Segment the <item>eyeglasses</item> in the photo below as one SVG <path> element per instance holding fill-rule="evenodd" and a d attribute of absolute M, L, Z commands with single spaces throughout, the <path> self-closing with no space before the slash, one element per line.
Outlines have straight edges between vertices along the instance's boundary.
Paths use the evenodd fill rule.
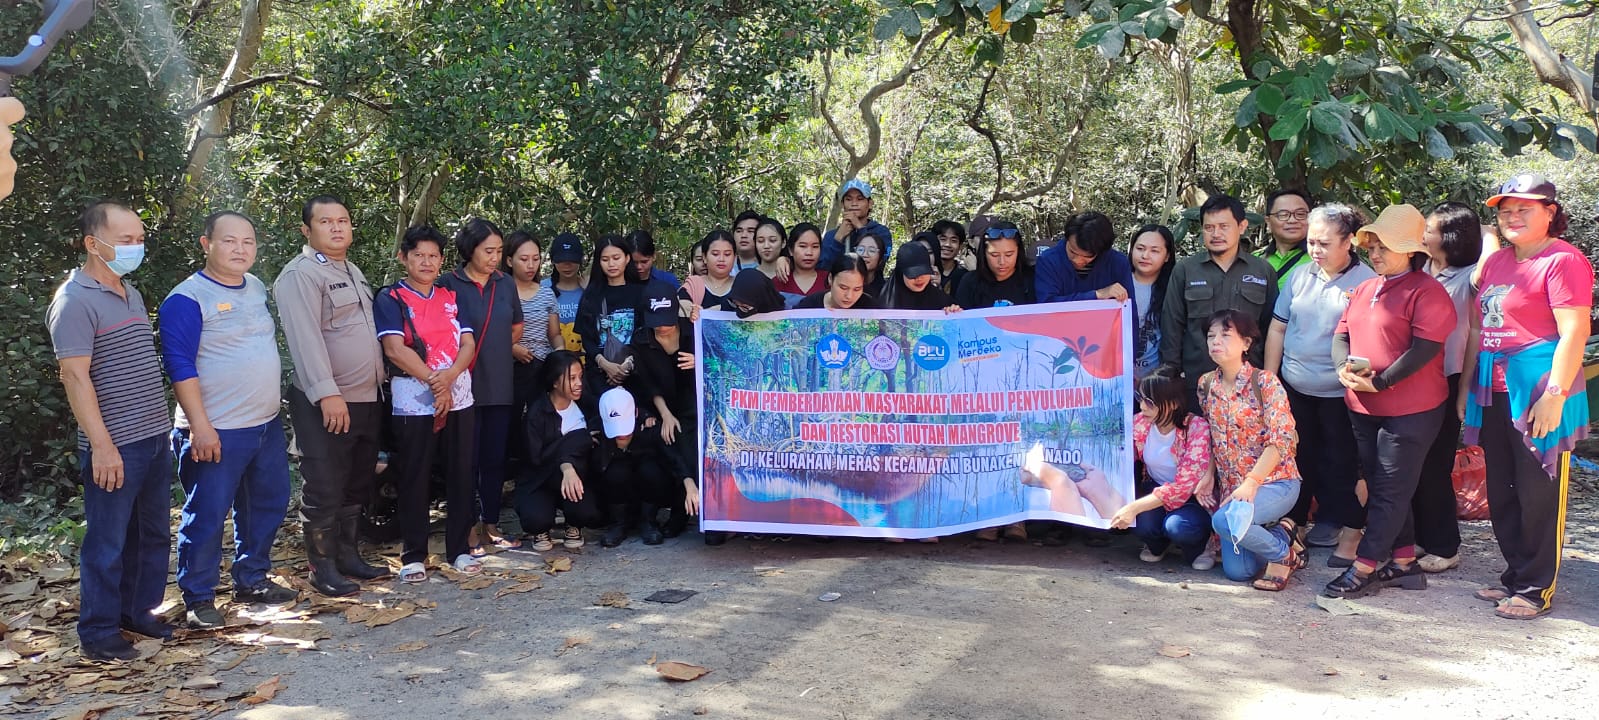
<path fill-rule="evenodd" d="M 864 256 L 868 255 L 875 256 L 880 255 L 881 251 L 876 246 L 869 246 L 861 245 L 854 248 L 854 253 Z"/>
<path fill-rule="evenodd" d="M 1279 222 L 1287 222 L 1291 220 L 1305 221 L 1310 213 L 1308 210 L 1298 210 L 1294 211 L 1286 210 L 1282 210 L 1270 214 L 1275 219 Z"/>
<path fill-rule="evenodd" d="M 988 239 L 1015 239 L 1019 234 L 1018 228 L 988 228 L 985 234 Z"/>
<path fill-rule="evenodd" d="M 1149 403 L 1152 404 L 1147 396 L 1136 390 L 1134 392 L 1135 401 L 1139 404 Z"/>

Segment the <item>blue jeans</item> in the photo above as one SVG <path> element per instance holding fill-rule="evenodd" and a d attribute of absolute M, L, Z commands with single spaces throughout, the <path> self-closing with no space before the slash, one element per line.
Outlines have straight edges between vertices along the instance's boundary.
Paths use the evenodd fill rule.
<path fill-rule="evenodd" d="M 1192 563 L 1205 549 L 1210 533 L 1210 519 L 1207 511 L 1192 497 L 1184 505 L 1175 510 L 1169 511 L 1163 506 L 1137 514 L 1132 531 L 1144 543 L 1152 553 L 1161 554 L 1174 542 L 1180 549 L 1184 563 Z"/>
<path fill-rule="evenodd" d="M 262 425 L 250 428 L 217 431 L 221 445 L 221 462 L 200 462 L 192 459 L 190 433 L 185 429 L 173 429 L 171 443 L 178 462 L 178 478 L 187 495 L 181 514 L 177 547 L 177 581 L 186 605 L 213 600 L 219 579 L 224 522 L 231 512 L 234 520 L 234 557 L 231 573 L 235 589 L 252 588 L 266 581 L 273 541 L 286 515 L 290 491 L 290 476 L 285 435 L 280 419 L 276 418 Z"/>
<path fill-rule="evenodd" d="M 1251 581 L 1263 570 L 1266 564 L 1286 559 L 1291 547 L 1287 532 L 1276 523 L 1291 511 L 1297 500 L 1301 484 L 1298 479 L 1270 483 L 1260 487 L 1255 496 L 1253 517 L 1241 540 L 1234 546 L 1230 526 L 1222 507 L 1212 518 L 1213 527 L 1220 537 L 1221 557 L 1224 574 L 1233 581 Z"/>
<path fill-rule="evenodd" d="M 117 446 L 124 466 L 123 486 L 110 492 L 94 484 L 90 451 L 79 451 L 80 478 L 84 486 L 84 512 L 87 529 L 80 550 L 80 612 L 77 629 L 82 644 L 101 643 L 119 634 L 122 616 L 142 621 L 151 620 L 150 613 L 163 602 L 171 542 L 169 515 L 173 469 L 171 449 L 165 437 L 159 435 Z"/>

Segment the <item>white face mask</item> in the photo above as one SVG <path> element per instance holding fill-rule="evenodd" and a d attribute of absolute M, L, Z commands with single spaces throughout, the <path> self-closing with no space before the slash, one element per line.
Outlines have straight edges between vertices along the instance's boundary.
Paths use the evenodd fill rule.
<path fill-rule="evenodd" d="M 124 245 L 114 246 L 95 238 L 96 242 L 104 246 L 113 247 L 115 255 L 114 259 L 105 261 L 109 269 L 115 274 L 120 277 L 132 272 L 140 266 L 145 256 L 145 245 L 141 243 L 136 245 Z"/>

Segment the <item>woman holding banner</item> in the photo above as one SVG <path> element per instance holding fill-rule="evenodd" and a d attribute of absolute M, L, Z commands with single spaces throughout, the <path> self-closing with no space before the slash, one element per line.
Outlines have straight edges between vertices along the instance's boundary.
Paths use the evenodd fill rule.
<path fill-rule="evenodd" d="M 1200 500 L 1211 497 L 1215 487 L 1211 461 L 1209 425 L 1204 418 L 1187 413 L 1185 385 L 1181 379 L 1157 372 L 1139 379 L 1135 395 L 1141 410 L 1134 418 L 1134 457 L 1138 466 L 1137 487 L 1146 494 L 1119 509 L 1111 519 L 1112 529 L 1130 528 L 1145 544 L 1139 559 L 1152 563 L 1159 562 L 1173 544 L 1177 546 L 1184 562 L 1196 570 L 1207 571 L 1213 568 L 1216 560 L 1205 550 L 1210 536 L 1211 516 Z"/>
<path fill-rule="evenodd" d="M 1251 367 L 1245 355 L 1261 338 L 1256 320 L 1241 311 L 1229 309 L 1216 312 L 1207 321 L 1207 343 L 1210 356 L 1218 368 L 1199 377 L 1198 398 L 1210 425 L 1212 456 L 1216 469 L 1216 482 L 1222 503 L 1211 522 L 1220 537 L 1222 567 L 1229 580 L 1254 582 L 1255 589 L 1278 592 L 1287 586 L 1292 572 L 1305 565 L 1294 522 L 1285 517 L 1296 503 L 1301 482 L 1295 459 L 1297 437 L 1285 390 L 1274 374 Z"/>

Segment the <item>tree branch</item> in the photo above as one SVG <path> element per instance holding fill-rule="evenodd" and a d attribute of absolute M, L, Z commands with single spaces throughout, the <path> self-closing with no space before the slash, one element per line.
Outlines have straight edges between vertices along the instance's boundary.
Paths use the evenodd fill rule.
<path fill-rule="evenodd" d="M 223 102 L 242 92 L 273 82 L 288 82 L 330 92 L 326 85 L 318 81 L 287 72 L 282 72 L 258 76 L 229 86 L 179 113 L 185 116 L 190 116 Z M 382 103 L 350 93 L 335 93 L 378 112 L 389 113 L 393 108 L 392 104 Z"/>
<path fill-rule="evenodd" d="M 1505 19 L 1517 44 L 1527 56 L 1537 77 L 1542 83 L 1555 87 L 1574 99 L 1588 116 L 1593 117 L 1597 107 L 1592 91 L 1593 77 L 1553 48 L 1542 32 L 1529 1 L 1525 0 L 1511 0 L 1506 3 L 1508 12 Z"/>
<path fill-rule="evenodd" d="M 830 61 L 831 50 L 822 53 L 821 59 L 823 74 L 823 81 L 818 100 L 819 111 L 833 136 L 852 161 L 859 155 L 837 123 L 829 108 L 832 83 L 832 73 Z"/>

